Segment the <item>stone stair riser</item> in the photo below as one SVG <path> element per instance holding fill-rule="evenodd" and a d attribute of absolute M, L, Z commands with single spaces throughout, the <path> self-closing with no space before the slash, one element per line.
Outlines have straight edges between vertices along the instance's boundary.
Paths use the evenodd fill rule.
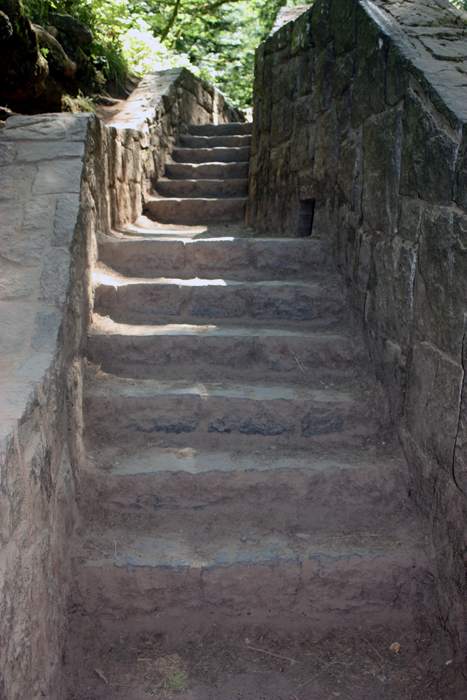
<path fill-rule="evenodd" d="M 166 177 L 174 179 L 241 179 L 248 178 L 249 162 L 240 162 L 226 163 L 216 162 L 214 163 L 202 163 L 198 164 L 190 163 L 166 163 L 165 170 Z"/>
<path fill-rule="evenodd" d="M 233 511 L 242 513 L 245 524 L 244 529 L 249 531 L 248 521 L 253 521 L 260 509 L 266 513 L 274 511 L 276 529 L 289 528 L 292 513 L 297 523 L 296 531 L 306 537 L 321 531 L 330 509 L 334 509 L 332 526 L 335 532 L 347 532 L 349 522 L 360 522 L 362 530 L 372 531 L 374 524 L 374 509 L 378 508 L 378 515 L 391 518 L 396 508 L 397 491 L 402 487 L 388 463 L 385 469 L 359 465 L 343 467 L 329 459 L 329 467 L 320 469 L 319 461 L 310 457 L 310 468 L 274 468 L 274 458 L 270 449 L 252 459 L 238 460 L 238 468 L 234 471 L 223 471 L 228 454 L 219 453 L 218 469 L 201 473 L 189 473 L 194 457 L 172 447 L 165 450 L 148 447 L 142 457 L 138 449 L 130 456 L 108 451 L 105 455 L 97 454 L 99 469 L 93 459 L 89 461 L 86 474 L 89 509 L 92 510 L 93 500 L 98 493 L 101 508 L 138 514 L 157 513 L 162 516 L 165 511 L 179 510 L 181 519 L 190 520 L 190 526 L 199 526 L 216 519 L 221 508 L 224 521 Z M 132 463 L 125 468 L 136 470 L 130 475 L 115 474 L 115 470 L 121 469 L 122 459 Z M 137 469 L 149 469 L 152 463 L 153 473 L 138 473 Z M 200 463 L 206 453 L 199 452 Z M 242 533 L 234 529 L 239 541 Z M 252 468 L 257 464 L 261 466 L 261 470 Z M 172 471 L 160 471 L 170 467 Z"/>
<path fill-rule="evenodd" d="M 208 434 L 238 434 L 246 436 L 254 441 L 255 435 L 274 439 L 285 438 L 285 442 L 302 446 L 314 440 L 339 445 L 346 441 L 358 439 L 362 441 L 381 432 L 382 421 L 376 409 L 372 415 L 373 400 L 364 401 L 354 400 L 317 401 L 294 399 L 281 399 L 259 400 L 211 395 L 201 396 L 194 394 L 168 394 L 150 395 L 149 390 L 147 396 L 133 396 L 129 393 L 110 397 L 96 393 L 87 395 L 85 399 L 88 426 L 97 421 L 104 427 L 153 434 L 183 435 L 191 432 L 201 439 Z"/>
<path fill-rule="evenodd" d="M 204 136 L 182 135 L 180 138 L 180 146 L 186 148 L 209 148 L 224 147 L 228 148 L 233 147 L 251 147 L 251 135 L 235 135 L 213 136 Z"/>
<path fill-rule="evenodd" d="M 250 318 L 259 321 L 282 319 L 286 321 L 308 321 L 311 329 L 314 321 L 321 325 L 333 322 L 340 317 L 344 321 L 347 314 L 344 294 L 342 288 L 331 285 L 270 285 L 266 283 L 251 286 L 241 284 L 224 286 L 217 284 L 196 286 L 171 283 L 145 283 L 141 282 L 119 286 L 101 285 L 95 290 L 95 310 L 120 322 L 131 315 L 136 323 L 138 315 L 143 319 L 164 315 L 183 319 Z"/>
<path fill-rule="evenodd" d="M 156 191 L 163 197 L 187 198 L 202 197 L 211 197 L 215 198 L 226 197 L 231 198 L 246 197 L 248 193 L 248 179 L 222 179 L 218 180 L 210 179 L 203 180 L 199 179 L 189 180 L 176 180 L 159 179 L 156 184 Z"/>
<path fill-rule="evenodd" d="M 340 376 L 350 377 L 361 371 L 365 355 L 361 344 L 349 338 L 341 336 L 328 337 L 316 335 L 316 339 L 293 337 L 231 337 L 206 337 L 168 334 L 158 336 L 115 334 L 91 332 L 87 342 L 87 357 L 93 362 L 100 364 L 103 371 L 120 374 L 118 367 L 125 367 L 129 372 L 132 366 L 135 378 L 140 374 L 138 366 L 147 378 L 151 367 L 155 378 L 159 377 L 162 366 L 166 372 L 170 365 L 178 376 L 189 376 L 189 372 L 195 373 L 197 363 L 255 372 L 255 378 L 284 372 L 306 380 L 318 380 L 333 379 Z"/>
<path fill-rule="evenodd" d="M 222 135 L 220 136 L 233 135 L 252 135 L 252 123 L 246 122 L 244 123 L 228 123 L 215 125 L 211 124 L 195 125 L 190 125 L 188 130 L 190 134 L 200 136 L 215 136 Z"/>
<path fill-rule="evenodd" d="M 111 560 L 77 568 L 74 573 L 75 584 L 86 603 L 87 615 L 130 620 L 140 617 L 143 624 L 146 616 L 155 614 L 149 623 L 153 631 L 163 629 L 181 614 L 188 626 L 190 614 L 202 613 L 205 629 L 215 622 L 225 625 L 229 620 L 236 624 L 273 624 L 277 630 L 303 629 L 307 631 L 342 625 L 368 628 L 378 624 L 408 623 L 411 619 L 411 600 L 428 601 L 433 588 L 420 580 L 428 570 L 421 554 L 419 560 L 412 556 L 392 556 L 382 557 L 358 554 L 335 558 L 324 554 L 308 560 L 277 561 L 206 567 L 200 562 L 198 566 L 137 566 L 134 559 L 118 556 L 118 540 L 116 566 Z M 419 581 L 414 580 L 413 572 L 416 567 L 420 573 Z"/>
<path fill-rule="evenodd" d="M 160 223 L 188 224 L 195 224 L 201 220 L 208 222 L 220 222 L 241 221 L 245 218 L 246 204 L 246 198 L 240 197 L 236 198 L 228 198 L 208 199 L 202 198 L 170 199 L 148 199 L 143 206 L 146 213 Z"/>
<path fill-rule="evenodd" d="M 214 148 L 174 148 L 172 152 L 172 157 L 175 162 L 182 163 L 196 163 L 194 164 L 213 162 L 248 162 L 250 158 L 250 147 L 246 147 Z"/>
<path fill-rule="evenodd" d="M 150 277 L 177 277 L 186 279 L 194 277 L 217 279 L 221 278 L 250 280 L 277 279 L 314 276 L 333 273 L 334 267 L 331 248 L 326 241 L 319 239 L 292 239 L 285 241 L 267 241 L 246 239 L 226 240 L 219 239 L 214 241 L 207 240 L 189 241 L 114 241 L 101 244 L 99 248 L 99 256 L 100 260 L 127 276 Z"/>

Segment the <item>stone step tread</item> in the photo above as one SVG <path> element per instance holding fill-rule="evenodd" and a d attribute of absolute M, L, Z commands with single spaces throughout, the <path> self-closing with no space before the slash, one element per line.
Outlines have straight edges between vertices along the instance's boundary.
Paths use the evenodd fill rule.
<path fill-rule="evenodd" d="M 249 161 L 222 162 L 218 162 L 198 163 L 166 163 L 165 168 L 165 173 L 168 178 L 181 180 L 188 179 L 226 179 L 224 180 L 243 178 L 248 178 Z"/>
<path fill-rule="evenodd" d="M 352 378 L 336 378 L 332 384 L 322 384 L 317 380 L 311 380 L 305 384 L 303 378 L 292 378 L 286 382 L 264 377 L 258 382 L 243 382 L 227 378 L 222 382 L 212 381 L 205 379 L 197 381 L 196 377 L 169 380 L 125 378 L 105 373 L 88 375 L 83 395 L 88 397 L 149 399 L 164 397 L 191 397 L 205 401 L 210 398 L 241 400 L 260 402 L 307 402 L 324 405 L 337 403 L 351 405 L 357 400 L 370 397 L 377 387 L 367 377 L 356 380 Z"/>
<path fill-rule="evenodd" d="M 247 197 L 224 197 L 176 198 L 152 197 L 147 198 L 144 204 L 144 211 L 155 220 L 162 223 L 195 224 L 205 224 L 209 222 L 218 222 L 223 221 L 227 222 L 242 221 L 245 216 Z"/>
<path fill-rule="evenodd" d="M 159 178 L 155 187 L 155 192 L 159 197 L 182 198 L 207 198 L 243 197 L 247 195 L 248 189 L 248 180 L 244 178 L 218 179 L 181 179 Z"/>
<path fill-rule="evenodd" d="M 130 441 L 118 431 L 108 435 L 95 434 L 86 441 L 87 467 L 89 471 L 101 475 L 104 479 L 118 482 L 120 477 L 155 476 L 177 474 L 196 476 L 209 474 L 229 477 L 225 482 L 231 491 L 238 490 L 244 481 L 246 488 L 250 488 L 253 481 L 247 477 L 252 474 L 257 486 L 265 483 L 260 475 L 279 474 L 284 477 L 292 471 L 303 473 L 308 482 L 315 477 L 335 484 L 343 479 L 363 481 L 370 488 L 375 488 L 375 479 L 385 483 L 392 482 L 396 473 L 404 474 L 405 465 L 397 445 L 381 442 L 365 449 L 356 450 L 349 447 L 331 450 L 284 449 L 280 446 L 272 446 L 265 450 L 246 451 L 199 448 L 184 448 L 171 441 L 170 437 L 136 436 Z M 349 488 L 338 494 L 343 501 L 350 500 Z M 216 493 L 216 486 L 210 481 L 211 490 Z M 318 501 L 323 495 L 319 490 L 316 495 Z M 232 481 L 231 476 L 237 477 L 235 488 Z M 173 483 L 173 494 L 177 493 L 177 485 Z M 368 491 L 364 489 L 363 499 L 368 497 Z M 306 499 L 316 494 L 307 492 Z M 352 491 L 352 498 L 359 495 Z M 394 500 L 400 501 L 401 493 Z"/>
<path fill-rule="evenodd" d="M 166 234 L 138 238 L 128 237 L 117 240 L 108 237 L 99 243 L 99 260 L 129 277 L 140 274 L 146 278 L 152 276 L 166 277 L 175 274 L 185 277 L 221 278 L 227 274 L 232 279 L 250 280 L 296 278 L 300 275 L 307 279 L 336 271 L 331 248 L 328 242 L 322 239 L 280 239 L 214 238 L 198 239 L 170 237 Z"/>
<path fill-rule="evenodd" d="M 193 135 L 222 135 L 251 134 L 253 126 L 251 122 L 231 122 L 216 125 L 212 124 L 192 125 L 188 125 L 188 132 Z"/>
<path fill-rule="evenodd" d="M 387 560 L 403 567 L 426 566 L 429 560 L 424 550 L 426 543 L 417 526 L 421 524 L 415 519 L 386 518 L 387 528 L 374 527 L 365 532 L 340 533 L 333 530 L 314 532 L 300 524 L 285 532 L 271 522 L 273 515 L 269 515 L 268 521 L 250 522 L 241 516 L 235 521 L 212 523 L 196 522 L 191 512 L 187 518 L 179 511 L 174 511 L 172 523 L 158 522 L 151 534 L 106 525 L 105 530 L 96 526 L 86 531 L 83 549 L 88 552 L 86 565 L 99 568 L 108 565 L 134 570 L 141 568 L 194 569 L 203 570 L 221 567 L 312 563 L 329 565 L 333 568 L 343 569 L 359 567 L 366 561 Z"/>
<path fill-rule="evenodd" d="M 359 346 L 363 346 L 363 342 L 348 329 L 344 329 L 341 333 L 330 331 L 315 332 L 304 330 L 288 330 L 281 328 L 269 328 L 254 326 L 249 328 L 244 326 L 232 327 L 220 327 L 216 325 L 183 324 L 141 325 L 132 325 L 119 323 L 96 312 L 92 316 L 92 323 L 88 332 L 88 336 L 101 335 L 119 335 L 133 337 L 161 337 L 236 338 L 266 338 L 302 339 L 311 343 L 316 342 L 345 342 L 350 340 Z"/>
<path fill-rule="evenodd" d="M 292 287 L 296 289 L 311 290 L 323 288 L 330 286 L 340 290 L 344 290 L 342 278 L 336 273 L 335 275 L 329 274 L 325 277 L 315 280 L 292 279 L 288 280 L 259 280 L 249 281 L 222 279 L 205 279 L 196 277 L 187 279 L 175 277 L 153 277 L 149 278 L 127 277 L 110 268 L 101 264 L 95 267 L 93 273 L 93 281 L 94 287 L 102 286 L 123 287 L 129 287 L 137 285 L 148 287 L 163 285 L 164 286 L 173 285 L 179 287 L 216 287 L 220 288 L 231 287 L 235 289 L 245 288 L 250 289 L 266 289 L 270 288 L 275 291 Z"/>
<path fill-rule="evenodd" d="M 246 146 L 251 147 L 251 134 L 239 134 L 237 135 L 183 135 L 180 136 L 180 147 L 197 148 L 230 147 Z"/>
<path fill-rule="evenodd" d="M 248 162 L 250 158 L 250 152 L 251 150 L 249 146 L 240 146 L 236 147 L 192 148 L 175 147 L 172 151 L 172 157 L 175 162 L 182 163 L 241 162 Z"/>

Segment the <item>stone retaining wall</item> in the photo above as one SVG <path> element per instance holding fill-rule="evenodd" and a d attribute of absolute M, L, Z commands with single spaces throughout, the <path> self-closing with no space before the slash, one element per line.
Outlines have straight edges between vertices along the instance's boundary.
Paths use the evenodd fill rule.
<path fill-rule="evenodd" d="M 160 167 L 161 153 L 189 123 L 201 123 L 239 118 L 219 95 L 184 69 L 148 76 L 128 104 L 119 124 L 107 128 L 93 114 L 12 116 L 0 133 L 0 649 L 0 697 L 10 700 L 63 699 L 65 695 L 63 679 L 66 672 L 66 642 L 69 583 L 69 540 L 74 527 L 80 483 L 79 464 L 82 427 L 81 396 L 83 347 L 92 307 L 91 268 L 97 254 L 97 239 L 112 226 L 131 221 L 141 213 L 142 196 Z M 153 160 L 151 146 L 160 147 Z"/>
<path fill-rule="evenodd" d="M 467 17 L 445 0 L 392 2 L 361 0 L 316 0 L 312 8 L 278 31 L 258 48 L 256 58 L 253 141 L 247 223 L 266 233 L 295 235 L 324 234 L 332 239 L 338 265 L 348 284 L 355 321 L 365 329 L 373 365 L 388 391 L 392 415 L 407 454 L 411 472 L 410 492 L 431 520 L 439 570 L 440 612 L 458 647 L 467 652 L 466 562 L 467 558 L 467 390 L 465 379 L 467 300 Z"/>

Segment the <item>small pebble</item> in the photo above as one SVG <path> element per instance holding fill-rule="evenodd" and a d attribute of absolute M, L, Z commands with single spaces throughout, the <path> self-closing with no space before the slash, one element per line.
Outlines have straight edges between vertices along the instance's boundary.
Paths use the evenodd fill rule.
<path fill-rule="evenodd" d="M 244 535 L 243 534 L 240 538 L 241 543 L 242 542 L 246 542 L 247 541 L 247 537 Z"/>

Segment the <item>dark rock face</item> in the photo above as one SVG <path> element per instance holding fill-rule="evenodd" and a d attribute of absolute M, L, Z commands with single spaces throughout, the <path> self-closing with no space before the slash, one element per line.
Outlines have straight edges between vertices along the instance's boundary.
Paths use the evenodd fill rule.
<path fill-rule="evenodd" d="M 48 74 L 48 63 L 40 52 L 36 35 L 27 17 L 19 0 L 0 0 L 0 7 L 4 37 L 0 39 L 0 51 L 2 58 L 2 69 L 0 73 L 0 102 L 10 107 L 29 99 L 33 99 L 41 95 L 44 91 L 43 82 Z"/>
<path fill-rule="evenodd" d="M 91 29 L 78 20 L 69 15 L 64 15 L 56 13 L 49 13 L 48 20 L 60 33 L 64 33 L 70 36 L 78 46 L 84 46 L 92 43 L 94 37 Z"/>
<path fill-rule="evenodd" d="M 467 299 L 467 82 L 465 78 L 467 47 L 465 16 L 445 0 L 436 3 L 335 0 L 318 0 L 296 20 L 281 27 L 257 49 L 255 66 L 255 97 L 248 209 L 248 223 L 260 230 L 299 235 L 304 209 L 313 208 L 311 234 L 330 237 L 338 264 L 350 290 L 355 319 L 365 330 L 375 370 L 388 391 L 392 417 L 401 437 L 411 469 L 411 494 L 431 520 L 439 567 L 441 615 L 460 649 L 467 651 L 466 567 L 467 475 L 467 383 L 465 379 Z"/>

